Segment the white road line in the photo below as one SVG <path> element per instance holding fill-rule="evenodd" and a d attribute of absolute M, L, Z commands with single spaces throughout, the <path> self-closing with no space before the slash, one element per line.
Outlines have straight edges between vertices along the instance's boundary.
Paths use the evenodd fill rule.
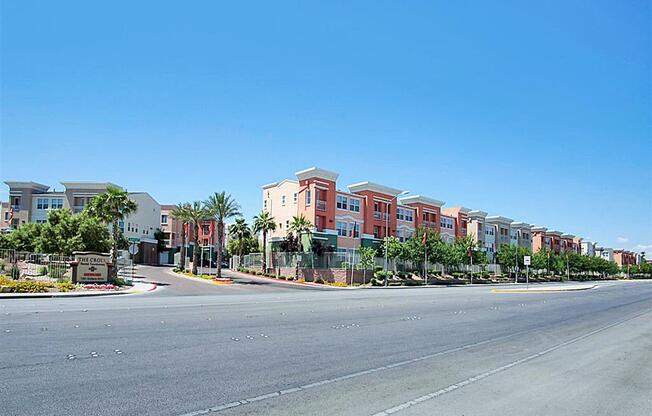
<path fill-rule="evenodd" d="M 507 364 L 466 379 L 433 392 L 405 402 L 371 415 L 374 416 L 387 416 L 398 412 L 426 401 L 431 400 L 449 392 L 453 391 L 486 378 L 497 373 L 502 372 L 520 364 L 530 361 L 571 344 L 579 341 L 606 330 L 639 317 L 652 311 L 649 310 L 634 316 L 605 326 L 582 335 L 521 359 L 511 362 Z"/>
<path fill-rule="evenodd" d="M 178 416 L 197 416 L 220 411 L 254 402 L 265 400 L 310 389 L 329 384 L 377 372 L 388 370 L 399 367 L 404 366 L 444 355 L 469 349 L 475 347 L 513 337 L 528 332 L 532 332 L 532 330 L 523 330 L 515 333 L 468 344 L 407 360 L 397 362 L 374 368 L 348 374 L 334 378 L 326 379 L 311 383 L 261 395 L 254 397 L 219 405 L 214 407 L 199 410 L 183 414 Z"/>

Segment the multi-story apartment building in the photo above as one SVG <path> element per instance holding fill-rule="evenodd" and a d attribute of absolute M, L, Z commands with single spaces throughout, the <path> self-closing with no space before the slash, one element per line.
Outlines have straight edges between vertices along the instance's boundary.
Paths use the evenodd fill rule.
<path fill-rule="evenodd" d="M 467 230 L 468 226 L 469 216 L 470 209 L 463 207 L 451 207 L 449 208 L 443 208 L 442 211 L 443 214 L 451 217 L 454 219 L 455 237 L 461 238 L 466 236 L 468 231 Z"/>
<path fill-rule="evenodd" d="M 488 229 L 491 226 L 495 228 L 495 236 L 496 250 L 500 248 L 501 245 L 510 245 L 510 227 L 513 220 L 509 218 L 500 216 L 488 216 L 485 220 L 485 224 Z"/>
<path fill-rule="evenodd" d="M 596 245 L 594 242 L 588 241 L 581 241 L 580 245 L 581 249 L 581 254 L 587 256 L 595 256 L 596 254 L 595 249 Z"/>
<path fill-rule="evenodd" d="M 6 232 L 10 231 L 11 227 L 10 223 L 12 218 L 13 212 L 10 208 L 9 202 L 0 202 L 0 232 Z"/>
<path fill-rule="evenodd" d="M 637 258 L 636 254 L 630 251 L 625 250 L 621 249 L 613 250 L 613 261 L 620 267 L 637 264 Z"/>
<path fill-rule="evenodd" d="M 91 198 L 106 191 L 109 186 L 121 187 L 108 182 L 61 182 L 63 189 L 59 191 L 55 189 L 50 190 L 49 186 L 29 181 L 6 181 L 5 183 L 9 188 L 9 213 L 8 218 L 13 216 L 10 223 L 10 228 L 16 228 L 28 222 L 43 223 L 47 221 L 48 213 L 52 210 L 65 208 L 77 213 L 81 212 Z M 120 222 L 119 226 L 127 238 L 140 242 L 140 249 L 136 261 L 155 264 L 159 261 L 156 252 L 157 241 L 154 234 L 160 225 L 160 205 L 146 192 L 130 192 L 128 197 L 137 203 L 138 209 L 135 213 Z"/>
<path fill-rule="evenodd" d="M 454 242 L 458 233 L 456 225 L 456 218 L 442 213 L 440 217 L 440 236 L 444 242 L 450 243 Z"/>
<path fill-rule="evenodd" d="M 576 247 L 574 242 L 575 236 L 571 234 L 562 234 L 560 238 L 560 250 L 562 253 L 569 252 L 577 252 Z"/>
<path fill-rule="evenodd" d="M 578 253 L 576 254 L 581 254 L 581 246 L 583 239 L 584 238 L 576 236 L 573 238 L 572 247 L 573 252 Z"/>
<path fill-rule="evenodd" d="M 614 250 L 611 248 L 606 247 L 596 246 L 595 251 L 595 255 L 604 259 L 608 261 L 614 261 Z"/>
<path fill-rule="evenodd" d="M 522 247 L 532 250 L 532 225 L 522 222 L 512 222 L 510 225 L 510 245 Z"/>
<path fill-rule="evenodd" d="M 474 241 L 478 242 L 484 248 L 485 234 L 485 220 L 487 213 L 483 211 L 477 210 L 471 210 L 468 214 L 469 220 L 467 226 L 467 234 L 473 237 Z"/>
<path fill-rule="evenodd" d="M 415 208 L 414 223 L 415 227 L 423 227 L 436 232 L 440 234 L 441 228 L 441 223 L 440 219 L 441 215 L 441 208 L 445 202 L 420 195 L 411 195 L 400 198 L 400 203 Z"/>

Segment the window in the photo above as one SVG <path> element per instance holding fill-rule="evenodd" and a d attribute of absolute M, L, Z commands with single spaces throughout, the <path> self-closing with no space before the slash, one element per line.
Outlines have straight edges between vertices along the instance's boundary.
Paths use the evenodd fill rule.
<path fill-rule="evenodd" d="M 359 238 L 360 236 L 360 224 L 358 223 L 350 223 L 349 226 L 349 236 L 355 238 Z"/>
<path fill-rule="evenodd" d="M 9 220 L 9 212 L 7 211 L 3 214 L 5 214 L 4 216 L 4 220 L 7 221 Z"/>
<path fill-rule="evenodd" d="M 131 230 L 131 223 L 127 223 L 127 231 L 131 232 L 132 228 Z"/>
<path fill-rule="evenodd" d="M 346 196 L 338 195 L 337 196 L 337 208 L 339 209 L 346 210 L 348 207 L 348 200 Z"/>
<path fill-rule="evenodd" d="M 411 222 L 415 221 L 414 220 L 413 215 L 413 211 L 409 209 L 406 209 L 405 212 L 405 220 Z"/>
<path fill-rule="evenodd" d="M 168 223 L 168 215 L 164 214 L 162 214 L 161 217 L 161 224 L 165 224 L 164 225 Z"/>
<path fill-rule="evenodd" d="M 380 227 L 375 225 L 373 229 L 374 238 L 380 238 Z"/>
<path fill-rule="evenodd" d="M 305 200 L 306 206 L 310 206 L 311 204 L 311 192 L 310 190 L 306 190 L 306 195 Z"/>
<path fill-rule="evenodd" d="M 346 237 L 347 235 L 347 222 L 337 221 L 336 224 L 337 235 L 339 236 Z"/>
<path fill-rule="evenodd" d="M 268 209 L 267 208 L 267 201 L 265 198 L 264 203 L 264 210 Z"/>
<path fill-rule="evenodd" d="M 286 201 L 286 197 L 287 196 L 283 195 L 281 197 L 281 205 L 284 206 L 285 206 Z"/>
<path fill-rule="evenodd" d="M 119 224 L 119 228 L 124 234 L 124 221 L 119 221 L 118 226 Z"/>
<path fill-rule="evenodd" d="M 296 206 L 298 198 L 298 193 L 294 192 L 296 193 L 293 193 L 293 204 L 295 204 Z"/>
<path fill-rule="evenodd" d="M 63 207 L 63 199 L 61 198 L 55 198 L 51 200 L 51 208 L 54 209 L 62 209 Z"/>
<path fill-rule="evenodd" d="M 360 200 L 351 198 L 349 201 L 349 207 L 350 211 L 359 212 L 360 212 Z"/>
<path fill-rule="evenodd" d="M 37 209 L 48 209 L 48 207 L 49 199 L 45 198 L 37 198 Z"/>
<path fill-rule="evenodd" d="M 285 226 L 286 224 L 286 229 L 290 228 L 289 227 L 289 220 L 286 220 Z"/>
<path fill-rule="evenodd" d="M 20 209 L 21 201 L 21 197 L 19 196 L 14 196 L 12 197 L 11 198 L 11 203 L 12 209 L 16 210 Z"/>
<path fill-rule="evenodd" d="M 397 208 L 397 211 L 396 216 L 398 220 L 404 220 L 404 210 L 401 208 Z"/>

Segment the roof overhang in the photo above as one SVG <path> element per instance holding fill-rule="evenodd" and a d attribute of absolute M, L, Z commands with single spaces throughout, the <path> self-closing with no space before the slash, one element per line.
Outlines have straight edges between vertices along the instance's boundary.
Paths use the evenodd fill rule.
<path fill-rule="evenodd" d="M 370 191 L 386 195 L 393 196 L 397 196 L 404 191 L 397 189 L 385 186 L 371 182 L 367 181 L 348 185 L 349 192 L 356 193 L 366 191 Z"/>
<path fill-rule="evenodd" d="M 328 180 L 336 182 L 340 174 L 334 172 L 319 168 L 315 167 L 310 168 L 306 169 L 296 172 L 295 174 L 299 180 L 304 180 L 312 178 L 319 178 Z"/>
<path fill-rule="evenodd" d="M 443 206 L 446 202 L 419 195 L 414 195 L 410 196 L 407 196 L 399 199 L 402 204 L 420 203 L 431 206 L 439 207 Z"/>
<path fill-rule="evenodd" d="M 11 188 L 24 188 L 36 190 L 42 192 L 46 192 L 50 187 L 47 185 L 42 184 L 31 181 L 5 181 L 4 183 Z"/>
<path fill-rule="evenodd" d="M 485 219 L 488 214 L 486 212 L 479 210 L 470 210 L 468 214 L 470 219 Z"/>
<path fill-rule="evenodd" d="M 511 227 L 515 228 L 531 230 L 532 229 L 532 225 L 524 222 L 512 222 L 511 225 Z"/>
<path fill-rule="evenodd" d="M 567 239 L 571 239 L 575 238 L 575 236 L 571 234 L 562 234 L 561 237 Z"/>
<path fill-rule="evenodd" d="M 60 182 L 67 190 L 72 189 L 95 190 L 106 190 L 109 186 L 121 189 L 123 188 L 111 182 L 91 182 L 79 181 L 77 182 Z"/>
<path fill-rule="evenodd" d="M 500 223 L 504 224 L 509 225 L 513 222 L 513 220 L 509 218 L 501 216 L 488 216 L 490 217 L 486 217 L 486 222 L 495 223 Z"/>

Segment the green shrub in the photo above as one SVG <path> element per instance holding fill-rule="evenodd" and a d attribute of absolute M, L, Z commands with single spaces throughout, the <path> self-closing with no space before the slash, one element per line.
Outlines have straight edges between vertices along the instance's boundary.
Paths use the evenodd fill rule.
<path fill-rule="evenodd" d="M 286 277 L 281 275 L 282 276 L 278 276 L 278 278 L 282 280 L 286 280 L 287 278 Z"/>
<path fill-rule="evenodd" d="M 323 279 L 319 278 L 317 278 L 314 282 L 314 283 L 323 284 L 324 284 L 324 283 Z"/>
<path fill-rule="evenodd" d="M 45 266 L 39 266 L 37 270 L 37 275 L 39 276 L 43 276 L 47 274 L 47 267 Z"/>
<path fill-rule="evenodd" d="M 67 282 L 63 282 L 57 283 L 57 288 L 58 288 L 60 292 L 68 292 L 74 290 L 76 287 L 76 285 L 70 282 L 66 281 Z"/>
<path fill-rule="evenodd" d="M 20 278 L 20 272 L 19 268 L 15 265 L 13 265 L 10 272 L 10 275 L 12 279 L 17 280 Z"/>
<path fill-rule="evenodd" d="M 344 282 L 339 281 L 337 282 L 328 283 L 326 284 L 330 286 L 341 287 L 348 287 L 348 284 Z"/>
<path fill-rule="evenodd" d="M 0 259 L 0 273 L 5 271 L 6 264 L 5 261 Z"/>

